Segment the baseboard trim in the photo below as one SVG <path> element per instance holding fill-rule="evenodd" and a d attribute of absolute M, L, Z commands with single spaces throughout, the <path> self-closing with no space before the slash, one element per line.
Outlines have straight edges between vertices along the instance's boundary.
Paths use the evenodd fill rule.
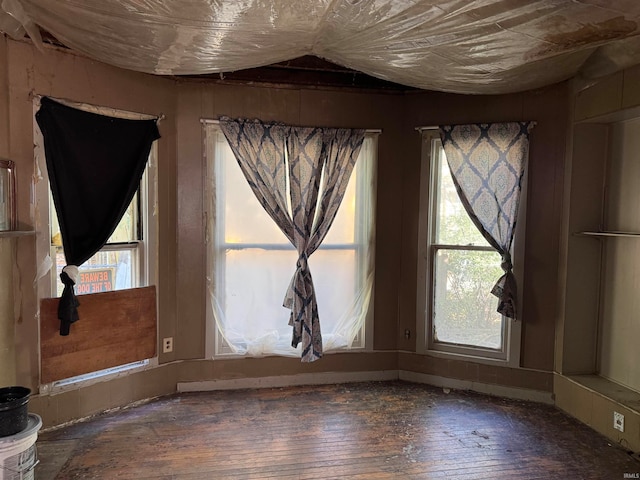
<path fill-rule="evenodd" d="M 384 371 L 347 372 L 329 372 L 276 376 L 226 379 L 190 382 L 178 382 L 177 389 L 179 393 L 241 389 L 276 388 L 281 387 L 374 381 L 402 380 L 411 382 L 428 384 L 433 386 L 461 390 L 470 390 L 486 394 L 515 399 L 533 401 L 546 404 L 554 404 L 552 392 L 547 392 L 521 388 L 475 382 L 401 370 L 386 370 Z"/>
<path fill-rule="evenodd" d="M 532 401 L 553 405 L 554 403 L 553 393 L 549 392 L 513 387 L 462 380 L 403 370 L 399 370 L 399 379 L 411 382 L 428 384 L 434 386 L 459 390 L 470 390 L 481 393 L 514 399 Z"/>
<path fill-rule="evenodd" d="M 192 382 L 177 382 L 177 391 L 181 393 L 207 391 L 241 389 L 274 388 L 292 386 L 329 384 L 374 381 L 384 381 L 395 380 L 399 379 L 397 370 L 386 370 L 382 371 L 346 372 L 327 372 L 277 376 L 226 379 Z"/>

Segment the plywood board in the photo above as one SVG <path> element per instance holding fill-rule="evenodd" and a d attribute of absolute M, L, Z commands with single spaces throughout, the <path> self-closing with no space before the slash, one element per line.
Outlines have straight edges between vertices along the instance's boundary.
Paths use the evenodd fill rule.
<path fill-rule="evenodd" d="M 58 298 L 42 299 L 40 307 L 41 370 L 41 383 L 45 384 L 54 381 L 151 358 L 156 355 L 157 335 L 156 291 L 155 286 L 78 296 L 80 304 L 78 308 L 80 320 L 72 324 L 69 336 L 59 336 L 60 322 L 57 317 Z"/>

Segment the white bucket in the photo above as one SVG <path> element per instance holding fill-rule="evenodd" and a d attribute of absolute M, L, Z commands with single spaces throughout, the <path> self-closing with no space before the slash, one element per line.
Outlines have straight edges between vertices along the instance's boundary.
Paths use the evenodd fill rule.
<path fill-rule="evenodd" d="M 35 442 L 36 442 L 38 432 L 42 425 L 42 420 L 37 414 L 29 414 L 27 427 L 22 431 L 16 434 L 4 437 L 0 437 L 0 480 L 34 480 L 34 469 L 38 462 Z"/>

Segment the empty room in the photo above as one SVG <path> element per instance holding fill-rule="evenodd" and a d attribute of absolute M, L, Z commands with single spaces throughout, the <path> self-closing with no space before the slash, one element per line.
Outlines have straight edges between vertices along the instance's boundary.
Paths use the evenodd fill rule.
<path fill-rule="evenodd" d="M 0 479 L 467 479 L 640 479 L 640 295 L 640 41 L 640 3 L 628 0 L 320 1 L 4 0 L 0 10 Z"/>

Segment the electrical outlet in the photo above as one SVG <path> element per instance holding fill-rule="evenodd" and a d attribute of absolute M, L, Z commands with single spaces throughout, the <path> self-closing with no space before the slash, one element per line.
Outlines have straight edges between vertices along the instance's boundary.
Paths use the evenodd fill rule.
<path fill-rule="evenodd" d="M 624 415 L 620 413 L 614 411 L 613 416 L 613 423 L 614 429 L 624 432 Z"/>
<path fill-rule="evenodd" d="M 163 339 L 163 345 L 162 347 L 163 353 L 171 353 L 173 350 L 173 337 L 168 337 Z"/>

